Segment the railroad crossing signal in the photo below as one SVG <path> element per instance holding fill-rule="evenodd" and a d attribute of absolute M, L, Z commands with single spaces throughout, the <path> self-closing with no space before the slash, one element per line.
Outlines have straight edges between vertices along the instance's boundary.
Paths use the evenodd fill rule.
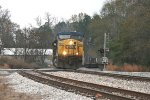
<path fill-rule="evenodd" d="M 104 53 L 104 49 L 102 48 L 101 47 L 98 51 L 101 53 Z"/>
<path fill-rule="evenodd" d="M 109 48 L 105 48 L 105 51 L 108 52 L 109 52 Z"/>
<path fill-rule="evenodd" d="M 104 51 L 102 59 L 102 64 L 104 64 L 104 71 L 106 68 L 105 69 L 106 65 L 107 63 L 108 65 L 108 58 L 106 56 L 106 52 L 109 52 L 109 48 L 106 47 L 106 45 L 109 41 L 109 32 L 108 34 L 104 33 L 104 43 L 103 48 L 104 50 L 102 51 Z"/>
<path fill-rule="evenodd" d="M 104 48 L 100 48 L 98 51 L 103 54 L 104 52 Z M 105 48 L 105 52 L 109 52 L 109 48 Z"/>

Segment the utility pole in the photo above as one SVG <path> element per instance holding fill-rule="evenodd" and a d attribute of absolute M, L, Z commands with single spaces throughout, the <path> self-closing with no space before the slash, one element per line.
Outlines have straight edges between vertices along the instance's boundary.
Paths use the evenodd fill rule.
<path fill-rule="evenodd" d="M 104 43 L 103 47 L 104 51 L 104 57 L 106 57 L 106 50 L 105 52 L 106 48 L 106 32 L 104 35 Z"/>
<path fill-rule="evenodd" d="M 25 32 L 24 37 L 24 41 L 25 39 L 24 43 L 25 41 L 24 46 L 24 61 L 26 61 L 27 56 L 26 58 L 27 54 L 26 56 L 27 52 L 27 29 L 25 27 L 24 32 Z"/>
<path fill-rule="evenodd" d="M 104 53 L 103 57 L 104 56 L 103 58 L 105 59 L 106 55 L 106 49 L 105 51 L 106 47 L 106 33 L 104 33 L 104 44 L 103 45 Z M 106 68 L 106 63 L 104 61 L 104 71 Z"/>
<path fill-rule="evenodd" d="M 1 38 L 0 40 L 0 55 L 2 55 L 3 44 L 2 43 Z"/>

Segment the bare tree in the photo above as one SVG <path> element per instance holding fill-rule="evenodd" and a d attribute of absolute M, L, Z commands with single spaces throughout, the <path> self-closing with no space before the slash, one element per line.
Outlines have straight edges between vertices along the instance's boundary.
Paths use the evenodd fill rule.
<path fill-rule="evenodd" d="M 45 15 L 45 18 L 47 26 L 52 27 L 53 24 L 56 19 L 57 18 L 53 17 L 47 12 Z"/>
<path fill-rule="evenodd" d="M 1 5 L 0 8 L 0 37 L 2 42 L 5 48 L 6 47 L 13 47 L 15 43 L 14 38 L 14 33 L 16 29 L 18 26 L 11 21 L 10 19 L 10 15 L 8 10 L 2 9 Z"/>
<path fill-rule="evenodd" d="M 41 17 L 38 16 L 35 20 L 36 20 L 36 24 L 40 27 L 42 25 L 42 21 Z"/>

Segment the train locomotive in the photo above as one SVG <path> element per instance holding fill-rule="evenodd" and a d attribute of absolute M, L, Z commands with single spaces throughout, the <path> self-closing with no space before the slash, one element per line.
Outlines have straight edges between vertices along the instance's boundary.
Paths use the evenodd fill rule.
<path fill-rule="evenodd" d="M 82 64 L 83 54 L 84 56 L 83 43 L 83 34 L 80 32 L 59 32 L 56 37 L 55 41 L 53 43 L 53 65 L 58 68 L 67 68 L 76 69 Z"/>

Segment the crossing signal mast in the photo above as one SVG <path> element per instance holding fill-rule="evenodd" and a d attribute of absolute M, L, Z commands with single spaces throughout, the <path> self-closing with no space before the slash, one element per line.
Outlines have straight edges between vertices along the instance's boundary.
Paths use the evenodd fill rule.
<path fill-rule="evenodd" d="M 3 45 L 1 39 L 0 40 L 0 56 L 2 53 L 2 51 L 3 47 L 2 49 Z"/>
<path fill-rule="evenodd" d="M 106 67 L 106 66 L 108 63 L 108 58 L 106 57 L 106 53 L 109 52 L 109 48 L 105 47 L 108 45 L 106 45 L 109 41 L 109 32 L 107 35 L 105 32 L 104 37 L 104 39 L 103 50 L 102 50 L 99 52 L 103 51 L 102 63 L 104 66 L 104 71 Z"/>

